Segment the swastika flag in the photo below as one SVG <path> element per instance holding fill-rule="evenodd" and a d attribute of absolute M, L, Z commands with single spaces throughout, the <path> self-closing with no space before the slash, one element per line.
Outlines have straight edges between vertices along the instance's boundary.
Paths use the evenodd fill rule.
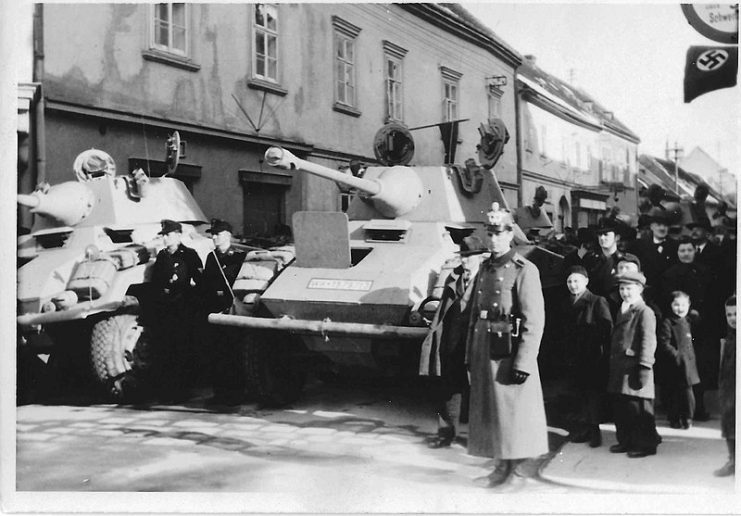
<path fill-rule="evenodd" d="M 699 96 L 712 91 L 737 85 L 738 57 L 738 48 L 734 46 L 690 46 L 687 52 L 684 81 L 684 102 L 688 103 Z"/>

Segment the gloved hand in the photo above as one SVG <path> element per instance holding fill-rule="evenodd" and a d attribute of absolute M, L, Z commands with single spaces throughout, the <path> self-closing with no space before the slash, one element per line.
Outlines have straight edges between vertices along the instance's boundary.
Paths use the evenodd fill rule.
<path fill-rule="evenodd" d="M 511 374 L 511 379 L 512 383 L 517 384 L 523 384 L 529 376 L 529 373 L 515 369 L 512 369 Z"/>
<path fill-rule="evenodd" d="M 636 390 L 641 389 L 648 385 L 650 378 L 651 369 L 642 366 L 638 366 L 629 379 L 629 385 L 631 388 Z"/>

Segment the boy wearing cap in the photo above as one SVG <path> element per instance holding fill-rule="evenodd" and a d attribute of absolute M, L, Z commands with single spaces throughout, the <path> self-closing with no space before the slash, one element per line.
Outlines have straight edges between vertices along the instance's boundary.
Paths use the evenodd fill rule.
<path fill-rule="evenodd" d="M 163 399 L 179 400 L 185 395 L 186 377 L 186 365 L 193 350 L 192 345 L 193 323 L 195 312 L 194 286 L 199 282 L 203 265 L 195 250 L 182 244 L 182 224 L 165 218 L 161 223 L 162 229 L 158 234 L 163 236 L 165 248 L 160 251 L 153 266 L 151 283 L 154 289 L 154 330 L 157 336 L 161 386 Z"/>
<path fill-rule="evenodd" d="M 617 443 L 609 448 L 611 453 L 626 453 L 631 458 L 637 458 L 653 455 L 661 439 L 656 432 L 653 401 L 654 393 L 653 367 L 656 348 L 656 320 L 654 312 L 643 302 L 642 293 L 647 280 L 642 273 L 627 272 L 617 277 L 620 294 L 623 301 L 612 332 L 609 369 L 608 392 L 614 395 L 613 406 Z"/>
<path fill-rule="evenodd" d="M 599 447 L 602 441 L 599 425 L 602 419 L 602 409 L 605 403 L 606 385 L 608 370 L 608 345 L 612 328 L 612 320 L 606 300 L 602 297 L 593 294 L 587 287 L 589 280 L 585 268 L 581 266 L 572 266 L 566 281 L 570 296 L 564 320 L 567 340 L 574 353 L 575 373 L 575 382 L 581 396 L 581 428 L 570 437 L 572 442 L 588 442 L 590 447 Z"/>
<path fill-rule="evenodd" d="M 227 312 L 232 305 L 233 297 L 231 288 L 240 270 L 247 253 L 232 246 L 232 227 L 230 223 L 219 219 L 213 219 L 207 233 L 210 233 L 216 248 L 208 254 L 199 289 L 201 293 L 206 318 L 209 313 Z M 203 320 L 211 341 L 211 358 L 212 362 L 211 377 L 214 396 L 207 401 L 208 404 L 231 406 L 238 405 L 244 398 L 244 387 L 241 376 L 242 367 L 241 346 L 238 342 L 235 330 L 228 326 L 210 325 Z"/>
<path fill-rule="evenodd" d="M 514 235 L 514 222 L 510 214 L 494 202 L 487 227 L 489 256 L 482 255 L 482 261 L 475 276 L 470 301 L 471 314 L 466 345 L 466 361 L 470 374 L 470 400 L 468 452 L 473 455 L 496 458 L 495 470 L 485 479 L 489 488 L 504 484 L 514 474 L 521 477 L 531 475 L 525 459 L 536 457 L 548 451 L 547 430 L 537 357 L 544 326 L 544 302 L 538 269 L 530 262 L 510 248 Z"/>

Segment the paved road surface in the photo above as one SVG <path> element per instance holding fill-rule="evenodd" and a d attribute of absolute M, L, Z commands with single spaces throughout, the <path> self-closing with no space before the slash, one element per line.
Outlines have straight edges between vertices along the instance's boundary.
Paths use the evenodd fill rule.
<path fill-rule="evenodd" d="M 465 425 L 458 442 L 448 449 L 429 450 L 424 443 L 435 431 L 434 413 L 419 386 L 390 385 L 386 387 L 355 385 L 329 386 L 317 382 L 310 385 L 301 401 L 284 409 L 266 410 L 249 403 L 232 412 L 216 412 L 203 407 L 207 391 L 181 406 L 147 405 L 138 407 L 109 405 L 78 406 L 67 404 L 22 406 L 17 411 L 17 491 L 246 493 L 259 496 L 257 501 L 268 503 L 263 509 L 346 511 L 369 510 L 457 512 L 493 511 L 492 499 L 498 509 L 527 507 L 549 511 L 543 495 L 574 495 L 629 492 L 682 493 L 723 496 L 732 492 L 734 480 L 712 478 L 711 471 L 722 463 L 725 449 L 714 421 L 685 432 L 659 428 L 665 439 L 657 456 L 635 461 L 606 452 L 612 438 L 611 425 L 604 425 L 606 446 L 596 450 L 572 443 L 564 445 L 565 430 L 549 427 L 552 453 L 532 465 L 533 478 L 519 478 L 493 492 L 478 486 L 476 480 L 491 472 L 491 461 L 465 454 Z M 495 495 L 504 493 L 520 495 L 501 498 Z M 279 506 L 272 505 L 275 496 L 281 501 Z"/>

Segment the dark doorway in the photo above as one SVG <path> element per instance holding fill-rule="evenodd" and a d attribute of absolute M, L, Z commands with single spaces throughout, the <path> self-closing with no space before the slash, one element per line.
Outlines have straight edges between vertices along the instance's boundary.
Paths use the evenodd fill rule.
<path fill-rule="evenodd" d="M 252 181 L 244 183 L 244 211 L 243 229 L 245 237 L 264 237 L 275 236 L 285 224 L 285 200 L 286 186 Z"/>

